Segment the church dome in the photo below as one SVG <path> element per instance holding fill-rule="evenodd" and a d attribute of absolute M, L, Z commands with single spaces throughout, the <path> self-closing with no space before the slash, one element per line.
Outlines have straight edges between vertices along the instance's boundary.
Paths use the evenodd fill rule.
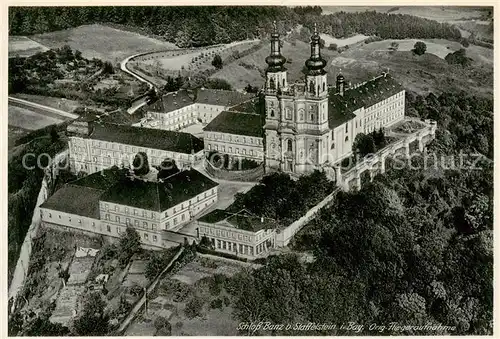
<path fill-rule="evenodd" d="M 286 62 L 286 58 L 280 54 L 276 55 L 269 55 L 265 60 L 267 64 L 268 64 L 270 68 L 282 68 L 283 66 Z"/>

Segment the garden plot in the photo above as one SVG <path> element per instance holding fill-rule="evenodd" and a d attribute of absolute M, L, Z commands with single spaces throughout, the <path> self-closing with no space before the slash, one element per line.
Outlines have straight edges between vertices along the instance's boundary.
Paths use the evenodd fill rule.
<path fill-rule="evenodd" d="M 162 280 L 157 291 L 153 293 L 148 301 L 147 312 L 142 312 L 134 321 L 127 330 L 126 335 L 153 335 L 157 333 L 153 323 L 158 317 L 162 317 L 171 324 L 173 336 L 190 335 L 238 335 L 238 322 L 232 318 L 233 309 L 231 305 L 230 298 L 222 283 L 218 283 L 219 289 L 214 290 L 213 284 L 218 274 L 229 276 L 234 274 L 241 270 L 244 264 L 235 263 L 228 261 L 202 257 L 198 255 L 195 259 L 184 266 L 178 271 Z"/>

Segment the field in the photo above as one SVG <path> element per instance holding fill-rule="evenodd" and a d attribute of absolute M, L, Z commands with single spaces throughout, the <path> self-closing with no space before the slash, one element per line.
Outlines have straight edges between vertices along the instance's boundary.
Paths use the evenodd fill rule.
<path fill-rule="evenodd" d="M 320 34 L 320 36 L 325 42 L 325 47 L 327 47 L 331 44 L 337 44 L 338 47 L 342 47 L 347 45 L 351 45 L 367 39 L 369 37 L 364 35 L 360 34 L 347 38 L 343 39 L 339 39 L 327 34 Z"/>
<path fill-rule="evenodd" d="M 213 49 L 205 49 L 198 49 L 192 53 L 165 58 L 159 58 L 152 61 L 145 61 L 140 63 L 143 64 L 162 68 L 164 69 L 177 71 L 183 69 L 187 69 L 193 59 L 202 59 L 197 63 L 201 66 L 197 69 L 201 71 L 207 68 L 212 68 L 211 61 L 213 60 L 213 56 L 209 55 Z M 235 51 L 242 52 L 258 42 L 257 40 L 251 41 L 239 41 L 225 45 L 220 51 L 216 52 L 221 55 L 222 59 L 226 58 L 224 54 L 228 54 L 228 51 Z"/>
<path fill-rule="evenodd" d="M 221 78 L 227 80 L 234 88 L 239 89 L 243 88 L 248 84 L 259 87 L 264 83 L 265 70 L 267 66 L 265 59 L 269 54 L 269 48 L 262 48 L 248 55 L 233 62 L 214 74 L 211 78 Z M 285 66 L 288 70 L 288 81 L 291 83 L 303 77 L 302 71 L 305 61 L 310 55 L 310 45 L 306 43 L 296 40 L 294 47 L 291 42 L 284 41 L 281 51 L 288 61 Z M 326 60 L 331 59 L 336 53 L 323 48 L 322 55 Z"/>
<path fill-rule="evenodd" d="M 42 96 L 41 95 L 37 95 L 18 93 L 10 96 L 21 99 L 40 104 L 46 106 L 61 110 L 67 112 L 72 113 L 76 108 L 81 105 L 76 101 L 63 98 Z"/>
<path fill-rule="evenodd" d="M 118 63 L 123 59 L 131 55 L 142 52 L 166 49 L 173 49 L 177 47 L 170 43 L 151 38 L 135 33 L 125 31 L 97 24 L 85 25 L 70 29 L 42 34 L 35 35 L 30 38 L 50 48 L 59 48 L 65 45 L 69 45 L 73 49 L 80 50 L 85 58 L 96 58 L 109 61 L 113 63 Z"/>
<path fill-rule="evenodd" d="M 141 314 L 132 322 L 126 332 L 126 336 L 155 335 L 154 321 L 158 316 L 162 316 L 169 321 L 172 327 L 172 336 L 178 336 L 189 335 L 193 336 L 230 335 L 238 335 L 238 322 L 233 319 L 229 295 L 222 285 L 217 292 L 210 287 L 214 274 L 221 274 L 230 277 L 248 265 L 244 263 L 239 264 L 226 260 L 204 257 L 198 255 L 193 261 L 187 264 L 178 271 L 168 276 L 161 281 L 157 292 L 151 295 L 151 300 L 148 304 L 148 311 Z M 199 303 L 195 310 L 198 315 L 191 315 L 186 306 L 195 298 Z M 212 307 L 213 300 L 218 300 L 220 306 Z"/>
<path fill-rule="evenodd" d="M 406 39 L 402 40 L 395 39 L 393 40 L 386 40 L 369 43 L 371 44 L 360 45 L 359 50 L 368 51 L 389 51 L 389 47 L 393 41 L 399 44 L 397 51 L 409 51 L 413 50 L 414 46 L 417 41 L 422 41 L 427 45 L 426 54 L 433 54 L 442 59 L 448 54 L 456 51 L 463 47 L 460 43 L 442 39 L 424 39 L 420 40 L 416 39 Z M 476 62 L 481 63 L 493 64 L 493 50 L 483 47 L 471 45 L 466 49 L 468 56 L 473 58 Z"/>
<path fill-rule="evenodd" d="M 424 94 L 432 91 L 439 93 L 445 90 L 458 91 L 462 90 L 480 95 L 493 95 L 493 50 L 473 45 L 466 48 L 467 56 L 473 59 L 473 65 L 468 68 L 462 68 L 454 65 L 450 65 L 443 59 L 446 55 L 463 47 L 457 42 L 439 39 L 422 40 L 427 44 L 427 52 L 421 56 L 415 56 L 411 50 L 417 40 L 408 39 L 406 40 L 387 40 L 366 44 L 362 42 L 351 45 L 349 49 L 341 53 L 322 49 L 322 55 L 328 62 L 326 69 L 329 75 L 328 81 L 330 85 L 334 85 L 336 76 L 341 69 L 347 81 L 353 84 L 365 81 L 387 70 L 401 83 L 407 88 L 420 94 Z M 228 65 L 213 75 L 214 78 L 221 78 L 227 80 L 234 88 L 242 88 L 249 83 L 254 86 L 263 86 L 266 65 L 265 59 L 269 52 L 267 48 L 263 48 Z M 289 74 L 289 83 L 303 79 L 302 70 L 305 60 L 310 56 L 309 44 L 297 41 L 295 47 L 285 41 L 281 53 L 293 63 L 286 64 Z M 393 41 L 399 42 L 398 51 L 390 51 L 389 47 Z"/>
<path fill-rule="evenodd" d="M 8 149 L 10 150 L 15 147 L 15 144 L 18 139 L 24 136 L 29 133 L 29 130 L 22 128 L 9 125 L 8 126 Z"/>
<path fill-rule="evenodd" d="M 440 22 L 446 22 L 458 20 L 480 18 L 486 12 L 472 8 L 453 6 L 383 6 L 322 6 L 323 10 L 323 14 L 329 14 L 342 11 L 347 13 L 354 12 L 374 11 L 382 13 L 400 14 L 404 14 L 416 16 Z"/>
<path fill-rule="evenodd" d="M 8 124 L 11 126 L 20 128 L 28 130 L 34 130 L 39 129 L 52 124 L 56 124 L 62 122 L 63 120 L 62 118 L 60 119 L 37 112 L 34 110 L 20 107 L 9 104 L 8 107 Z"/>
<path fill-rule="evenodd" d="M 437 21 L 456 25 L 460 29 L 462 36 L 468 38 L 473 31 L 480 38 L 493 39 L 493 30 L 489 30 L 490 22 L 483 18 L 493 13 L 493 8 L 484 7 L 484 9 L 480 9 L 472 7 L 448 6 L 382 6 L 323 6 L 323 14 L 329 14 L 341 11 L 350 13 L 353 12 L 374 11 L 382 13 L 401 14 L 411 15 Z"/>
<path fill-rule="evenodd" d="M 28 57 L 37 53 L 42 52 L 48 50 L 48 48 L 35 41 L 32 40 L 27 37 L 21 36 L 9 36 L 8 48 L 8 52 L 9 58 L 17 56 L 22 57 Z"/>

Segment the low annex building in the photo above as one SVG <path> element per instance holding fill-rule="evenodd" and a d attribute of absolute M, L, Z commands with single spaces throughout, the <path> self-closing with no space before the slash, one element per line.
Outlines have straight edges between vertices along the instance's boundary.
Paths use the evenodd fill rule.
<path fill-rule="evenodd" d="M 142 244 L 157 247 L 168 247 L 169 242 L 163 232 L 193 220 L 193 218 L 218 200 L 218 184 L 194 169 L 183 170 L 163 180 L 157 181 L 146 181 L 129 175 L 127 170 L 114 167 L 88 176 L 67 184 L 57 191 L 44 203 L 40 207 L 41 218 L 42 224 L 57 226 L 67 229 L 100 234 L 113 237 L 119 237 L 129 226 L 134 228 L 140 233 Z"/>
<path fill-rule="evenodd" d="M 93 121 L 86 122 L 78 121 L 68 126 L 69 142 L 70 168 L 75 173 L 80 172 L 93 173 L 112 166 L 129 167 L 138 152 L 144 152 L 148 155 L 149 165 L 158 166 L 166 159 L 173 159 L 179 167 L 191 166 L 203 159 L 204 148 L 202 140 L 188 133 L 138 127 Z"/>
<path fill-rule="evenodd" d="M 217 209 L 209 213 L 198 219 L 196 232 L 199 239 L 206 237 L 211 243 L 215 250 L 240 256 L 249 258 L 253 258 L 267 254 L 271 249 L 275 248 L 276 224 L 275 220 L 268 218 L 258 217 L 245 210 L 236 213 L 232 213 L 224 210 Z"/>

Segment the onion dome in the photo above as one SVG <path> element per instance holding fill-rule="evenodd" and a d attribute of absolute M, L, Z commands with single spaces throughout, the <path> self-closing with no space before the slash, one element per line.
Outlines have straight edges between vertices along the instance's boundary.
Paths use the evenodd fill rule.
<path fill-rule="evenodd" d="M 320 52 L 320 37 L 317 30 L 316 24 L 314 24 L 314 32 L 311 38 L 311 54 L 310 59 L 306 60 L 305 64 L 309 71 L 309 75 L 325 74 L 325 71 L 323 69 L 327 64 L 325 60 L 321 57 Z"/>
<path fill-rule="evenodd" d="M 280 43 L 279 34 L 277 28 L 276 22 L 274 22 L 274 30 L 271 36 L 271 53 L 265 60 L 268 65 L 268 71 L 280 71 L 284 70 L 284 66 L 286 62 L 286 58 L 281 55 L 280 48 Z"/>

